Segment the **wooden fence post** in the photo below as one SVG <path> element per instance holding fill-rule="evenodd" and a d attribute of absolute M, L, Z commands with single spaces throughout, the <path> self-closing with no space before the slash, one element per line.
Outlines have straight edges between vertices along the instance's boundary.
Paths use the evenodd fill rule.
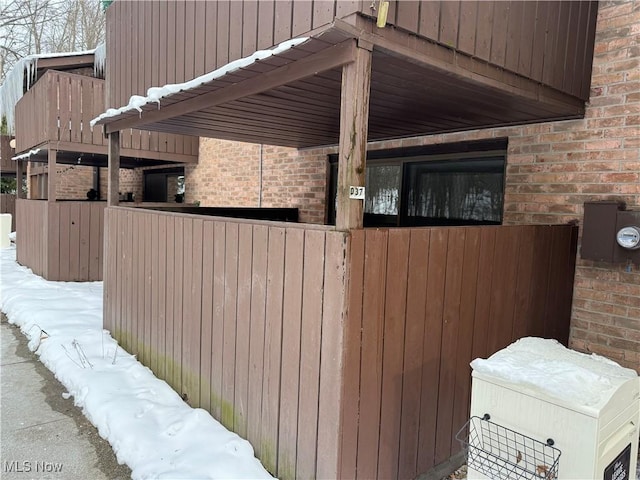
<path fill-rule="evenodd" d="M 341 109 L 340 126 L 339 153 L 337 188 L 336 226 L 339 231 L 363 227 L 364 200 L 350 199 L 350 186 L 365 186 L 366 153 L 368 130 L 369 102 L 371 74 L 371 50 L 357 46 L 355 56 L 355 61 L 344 65 L 342 75 Z"/>
<path fill-rule="evenodd" d="M 49 148 L 48 153 L 48 160 L 47 183 L 47 198 L 49 202 L 56 202 L 56 168 L 57 150 Z"/>
<path fill-rule="evenodd" d="M 120 156 L 120 138 L 119 131 L 116 131 L 109 134 L 108 157 L 108 194 L 107 198 L 108 202 L 108 206 L 117 206 L 119 202 L 119 178 Z"/>
<path fill-rule="evenodd" d="M 21 160 L 17 160 L 16 163 L 16 198 L 24 198 L 24 195 L 22 187 L 23 183 L 23 170 L 22 172 L 23 165 Z"/>

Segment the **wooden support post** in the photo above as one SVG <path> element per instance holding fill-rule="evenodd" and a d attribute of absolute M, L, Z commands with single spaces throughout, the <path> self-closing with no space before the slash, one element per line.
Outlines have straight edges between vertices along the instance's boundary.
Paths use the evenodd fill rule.
<path fill-rule="evenodd" d="M 23 172 L 23 165 L 21 160 L 16 160 L 16 194 L 17 198 L 24 198 L 23 187 L 22 189 L 24 179 Z"/>
<path fill-rule="evenodd" d="M 367 147 L 369 104 L 371 73 L 371 51 L 360 46 L 356 49 L 354 62 L 347 64 L 343 67 L 342 78 L 341 106 L 337 195 L 336 227 L 340 230 L 346 230 L 363 227 L 364 200 L 350 199 L 350 186 L 365 186 L 366 153 Z"/>
<path fill-rule="evenodd" d="M 56 168 L 57 150 L 53 149 L 49 149 L 48 152 L 47 187 L 47 198 L 49 202 L 56 202 Z"/>
<path fill-rule="evenodd" d="M 119 203 L 119 179 L 120 157 L 120 138 L 119 131 L 116 131 L 109 134 L 108 157 L 108 194 L 107 196 L 108 206 L 117 206 Z"/>

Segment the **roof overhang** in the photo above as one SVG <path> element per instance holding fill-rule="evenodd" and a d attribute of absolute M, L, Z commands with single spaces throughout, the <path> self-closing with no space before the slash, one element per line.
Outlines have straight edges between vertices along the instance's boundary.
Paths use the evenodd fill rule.
<path fill-rule="evenodd" d="M 91 152 L 79 152 L 74 149 L 65 150 L 56 148 L 56 163 L 60 164 L 97 167 L 102 167 L 106 168 L 108 165 L 108 157 L 107 153 L 99 152 L 95 151 Z M 142 158 L 130 155 L 127 149 L 123 149 L 120 162 L 120 167 L 130 169 L 163 165 L 171 167 L 181 163 L 177 161 L 147 158 Z M 48 146 L 45 144 L 38 148 L 35 148 L 16 156 L 11 159 L 15 162 L 18 161 L 26 161 L 42 163 L 48 163 Z"/>
<path fill-rule="evenodd" d="M 336 20 L 328 27 L 314 33 L 303 43 L 225 74 L 216 79 L 190 86 L 160 99 L 139 99 L 135 106 L 98 119 L 95 123 L 104 125 L 106 133 L 132 128 L 303 148 L 338 144 L 341 101 L 342 66 L 352 61 L 357 47 L 372 49 L 372 67 L 368 141 L 582 117 L 585 103 L 574 97 L 399 30 L 387 28 L 376 34 L 365 32 L 370 20 L 355 15 L 349 20 Z"/>

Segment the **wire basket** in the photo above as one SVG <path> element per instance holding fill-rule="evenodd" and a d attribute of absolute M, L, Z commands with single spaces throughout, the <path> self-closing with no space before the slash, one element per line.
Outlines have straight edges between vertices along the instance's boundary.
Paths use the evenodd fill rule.
<path fill-rule="evenodd" d="M 494 480 L 553 480 L 558 478 L 559 460 L 561 451 L 553 446 L 553 439 L 542 442 L 489 421 L 490 417 L 487 413 L 482 417 L 472 416 L 455 437 L 467 448 L 467 459 L 468 467 Z"/>

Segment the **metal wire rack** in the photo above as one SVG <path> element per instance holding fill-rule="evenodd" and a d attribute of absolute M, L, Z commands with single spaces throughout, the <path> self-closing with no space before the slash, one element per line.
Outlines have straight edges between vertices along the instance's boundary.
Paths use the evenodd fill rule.
<path fill-rule="evenodd" d="M 467 448 L 467 462 L 469 467 L 495 480 L 554 480 L 558 478 L 559 460 L 561 451 L 553 446 L 553 439 L 542 442 L 497 424 L 490 421 L 489 413 L 482 417 L 472 416 L 455 437 Z"/>

